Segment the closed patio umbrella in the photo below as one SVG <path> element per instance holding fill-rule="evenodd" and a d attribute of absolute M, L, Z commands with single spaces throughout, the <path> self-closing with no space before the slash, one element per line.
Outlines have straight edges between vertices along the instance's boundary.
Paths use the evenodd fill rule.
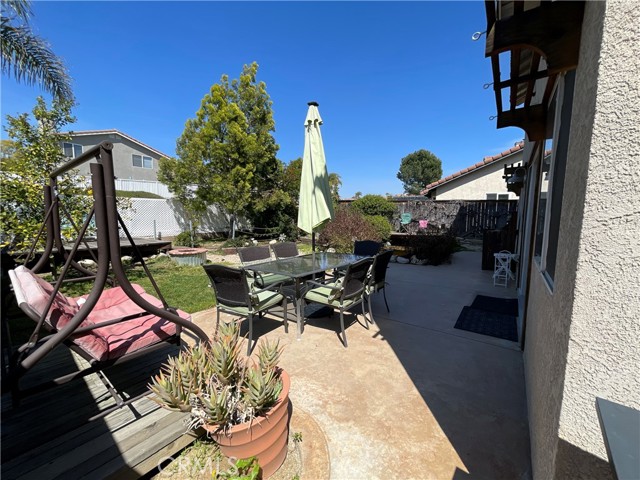
<path fill-rule="evenodd" d="M 330 192 L 330 188 L 320 127 L 322 120 L 319 114 L 317 102 L 308 102 L 309 107 L 305 122 L 305 140 L 300 188 L 298 220 L 297 224 L 299 228 L 308 233 L 312 234 L 312 247 L 315 252 L 315 231 L 325 223 L 333 218 L 333 209 Z"/>

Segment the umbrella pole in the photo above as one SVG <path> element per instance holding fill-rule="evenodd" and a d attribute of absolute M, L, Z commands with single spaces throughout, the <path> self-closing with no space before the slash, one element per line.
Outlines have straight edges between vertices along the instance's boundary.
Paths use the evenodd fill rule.
<path fill-rule="evenodd" d="M 315 252 L 315 232 L 312 232 L 312 252 Z"/>

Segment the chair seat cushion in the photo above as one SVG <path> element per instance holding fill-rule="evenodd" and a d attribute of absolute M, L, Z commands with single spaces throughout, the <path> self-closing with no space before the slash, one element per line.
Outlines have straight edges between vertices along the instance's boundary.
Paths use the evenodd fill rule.
<path fill-rule="evenodd" d="M 263 273 L 255 276 L 255 284 L 261 288 L 281 282 L 287 283 L 292 281 L 291 277 L 285 275 L 273 273 Z"/>
<path fill-rule="evenodd" d="M 339 292 L 328 287 L 339 286 L 337 284 L 342 282 L 335 282 L 326 284 L 327 286 L 313 288 L 304 295 L 305 299 L 310 302 L 320 303 L 338 308 L 342 307 L 347 308 L 355 303 L 354 299 L 345 300 L 341 305 L 340 299 L 335 297 Z"/>
<path fill-rule="evenodd" d="M 256 313 L 267 309 L 282 302 L 284 298 L 282 294 L 270 291 L 264 291 L 256 294 L 251 294 L 254 299 L 253 304 L 253 312 Z M 248 316 L 250 313 L 249 308 L 245 306 L 240 307 L 234 306 L 227 306 L 220 304 L 221 309 L 235 313 L 242 316 Z"/>
<path fill-rule="evenodd" d="M 384 281 L 371 285 L 372 284 L 368 284 L 366 287 L 366 293 L 369 294 L 377 292 L 386 286 Z"/>

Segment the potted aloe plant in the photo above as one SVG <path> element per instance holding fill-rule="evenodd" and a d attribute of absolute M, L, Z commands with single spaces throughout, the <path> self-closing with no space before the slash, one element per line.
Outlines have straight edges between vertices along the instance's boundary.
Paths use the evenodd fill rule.
<path fill-rule="evenodd" d="M 287 453 L 289 416 L 288 399 L 290 384 L 289 376 L 278 366 L 281 350 L 278 343 L 265 341 L 259 345 L 256 362 L 240 354 L 239 328 L 236 323 L 222 325 L 212 345 L 200 344 L 181 352 L 178 356 L 170 358 L 157 375 L 153 377 L 149 387 L 154 394 L 151 399 L 166 409 L 190 413 L 189 428 L 194 429 L 202 427 L 218 443 L 223 454 L 230 458 L 240 459 L 256 456 L 263 471 L 264 477 L 268 477 L 280 467 Z"/>

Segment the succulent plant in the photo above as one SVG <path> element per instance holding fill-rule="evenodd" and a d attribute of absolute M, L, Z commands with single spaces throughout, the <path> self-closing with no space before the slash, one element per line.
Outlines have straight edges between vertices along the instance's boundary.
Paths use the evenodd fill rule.
<path fill-rule="evenodd" d="M 186 412 L 191 411 L 191 406 L 189 402 L 190 397 L 190 393 L 189 389 L 185 389 L 185 385 L 181 376 L 180 370 L 172 366 L 176 363 L 172 361 L 172 364 L 168 364 L 160 371 L 158 375 L 154 376 L 149 387 L 157 395 L 151 399 L 170 410 Z"/>
<path fill-rule="evenodd" d="M 276 368 L 280 359 L 282 349 L 279 345 L 279 341 L 271 342 L 267 339 L 259 345 L 257 355 L 259 364 L 263 373 Z"/>
<path fill-rule="evenodd" d="M 238 323 L 222 324 L 215 341 L 210 345 L 201 344 L 183 351 L 177 356 L 169 359 L 162 368 L 159 374 L 152 378 L 149 387 L 154 395 L 150 398 L 163 407 L 174 411 L 191 412 L 189 427 L 194 429 L 204 425 L 218 425 L 222 430 L 230 426 L 248 421 L 265 412 L 275 404 L 282 390 L 281 371 L 277 365 L 282 350 L 277 342 L 264 342 L 259 345 L 257 356 L 257 363 L 240 355 L 239 328 Z"/>
<path fill-rule="evenodd" d="M 256 411 L 263 411 L 271 407 L 277 400 L 282 388 L 282 384 L 275 369 L 271 369 L 264 373 L 261 368 L 254 368 L 247 369 L 244 388 L 244 396 L 246 403 L 252 407 Z"/>

